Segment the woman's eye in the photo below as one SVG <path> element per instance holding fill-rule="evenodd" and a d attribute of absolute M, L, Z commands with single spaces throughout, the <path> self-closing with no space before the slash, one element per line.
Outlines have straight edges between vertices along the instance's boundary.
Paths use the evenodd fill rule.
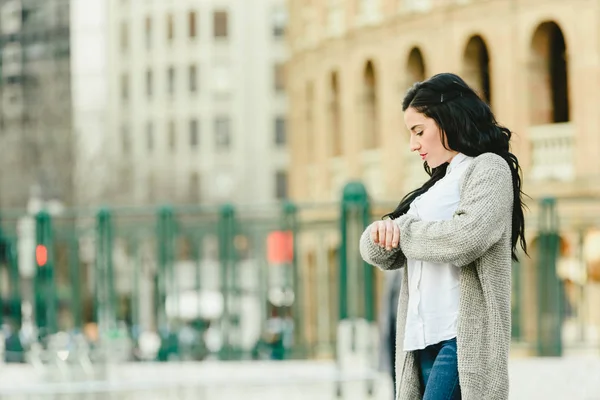
<path fill-rule="evenodd" d="M 414 133 L 418 136 L 421 136 L 423 133 L 423 131 L 418 132 Z"/>

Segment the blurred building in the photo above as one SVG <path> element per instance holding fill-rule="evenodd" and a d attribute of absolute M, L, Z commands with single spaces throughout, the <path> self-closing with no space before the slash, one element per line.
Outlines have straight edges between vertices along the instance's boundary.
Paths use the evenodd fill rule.
<path fill-rule="evenodd" d="M 24 208 L 32 198 L 41 201 L 48 201 L 57 204 L 72 204 L 74 194 L 72 174 L 74 161 L 72 147 L 73 136 L 71 115 L 70 10 L 70 0 L 0 0 L 0 29 L 1 67 L 0 90 L 1 94 L 0 113 L 0 206 Z"/>
<path fill-rule="evenodd" d="M 232 0 L 199 1 L 195 0 L 162 1 L 110 0 L 108 143 L 113 176 L 109 198 L 115 202 L 133 204 L 153 204 L 159 202 L 206 204 L 230 201 L 241 203 L 263 203 L 287 196 L 286 116 L 287 112 L 283 67 L 288 55 L 284 38 L 286 19 L 285 0 L 242 1 Z"/>
<path fill-rule="evenodd" d="M 516 133 L 514 147 L 523 164 L 529 194 L 587 192 L 600 190 L 600 181 L 592 178 L 600 174 L 600 161 L 594 155 L 600 144 L 597 133 L 600 120 L 594 108 L 600 96 L 591 89 L 599 80 L 598 2 L 522 1 L 517 5 L 511 1 L 444 0 L 426 1 L 363 0 L 314 2 L 291 1 L 289 40 L 292 52 L 288 73 L 288 83 L 291 105 L 292 156 L 291 173 L 293 197 L 299 199 L 337 198 L 341 184 L 349 178 L 363 179 L 372 195 L 379 199 L 397 199 L 425 178 L 420 159 L 409 154 L 400 102 L 411 83 L 446 70 L 460 74 L 490 102 L 499 119 Z"/>
<path fill-rule="evenodd" d="M 345 182 L 355 179 L 364 181 L 372 200 L 396 202 L 427 179 L 419 156 L 410 154 L 401 105 L 406 90 L 413 83 L 440 72 L 459 73 L 490 103 L 500 122 L 514 131 L 513 149 L 523 166 L 526 193 L 531 196 L 528 234 L 533 253 L 515 273 L 515 304 L 523 305 L 512 317 L 524 338 L 532 338 L 544 325 L 556 323 L 557 313 L 564 313 L 563 334 L 566 342 L 587 345 L 600 343 L 600 313 L 591 306 L 600 300 L 600 261 L 597 253 L 600 222 L 600 159 L 597 155 L 600 147 L 600 116 L 597 112 L 600 94 L 596 89 L 600 81 L 600 3 L 596 1 L 422 0 L 341 0 L 315 1 L 291 0 L 288 36 L 291 54 L 287 69 L 287 84 L 290 101 L 290 186 L 292 199 L 303 201 L 338 200 Z M 546 319 L 544 307 L 559 298 L 548 296 L 544 282 L 546 272 L 536 269 L 536 230 L 542 222 L 537 217 L 537 201 L 548 195 L 557 197 L 561 234 L 561 250 L 558 277 L 566 295 L 563 308 Z"/>

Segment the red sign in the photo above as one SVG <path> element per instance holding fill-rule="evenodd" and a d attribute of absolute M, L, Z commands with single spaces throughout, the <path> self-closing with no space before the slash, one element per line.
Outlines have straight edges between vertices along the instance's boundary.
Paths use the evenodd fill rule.
<path fill-rule="evenodd" d="M 269 234 L 267 240 L 267 259 L 270 264 L 276 264 L 291 263 L 293 260 L 294 249 L 293 248 L 293 233 L 290 231 L 274 231 Z"/>
<path fill-rule="evenodd" d="M 42 245 L 37 245 L 35 255 L 36 253 L 36 261 L 38 266 L 41 267 L 45 266 L 48 260 L 48 255 L 46 246 Z"/>

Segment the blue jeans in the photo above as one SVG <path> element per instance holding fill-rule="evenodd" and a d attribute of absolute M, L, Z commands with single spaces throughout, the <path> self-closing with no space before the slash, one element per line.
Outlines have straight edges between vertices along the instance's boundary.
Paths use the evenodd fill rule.
<path fill-rule="evenodd" d="M 419 350 L 415 353 L 419 364 L 421 381 L 424 392 L 423 400 L 461 400 L 461 395 L 458 371 L 456 338 L 428 346 L 424 350 Z"/>

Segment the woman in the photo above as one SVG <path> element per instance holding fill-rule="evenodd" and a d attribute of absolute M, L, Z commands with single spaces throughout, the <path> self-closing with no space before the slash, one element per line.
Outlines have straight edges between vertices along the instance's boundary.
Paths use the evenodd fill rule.
<path fill-rule="evenodd" d="M 520 171 L 517 158 L 509 151 L 510 131 L 497 123 L 491 110 L 461 78 L 453 74 L 443 73 L 414 85 L 403 100 L 404 121 L 410 133 L 410 149 L 422 158 L 430 178 L 422 187 L 408 194 L 393 211 L 367 228 L 360 239 L 360 252 L 365 261 L 386 271 L 404 267 L 397 318 L 396 357 L 396 399 L 508 399 L 508 362 L 510 338 L 511 259 L 517 259 L 517 242 L 526 253 Z"/>

